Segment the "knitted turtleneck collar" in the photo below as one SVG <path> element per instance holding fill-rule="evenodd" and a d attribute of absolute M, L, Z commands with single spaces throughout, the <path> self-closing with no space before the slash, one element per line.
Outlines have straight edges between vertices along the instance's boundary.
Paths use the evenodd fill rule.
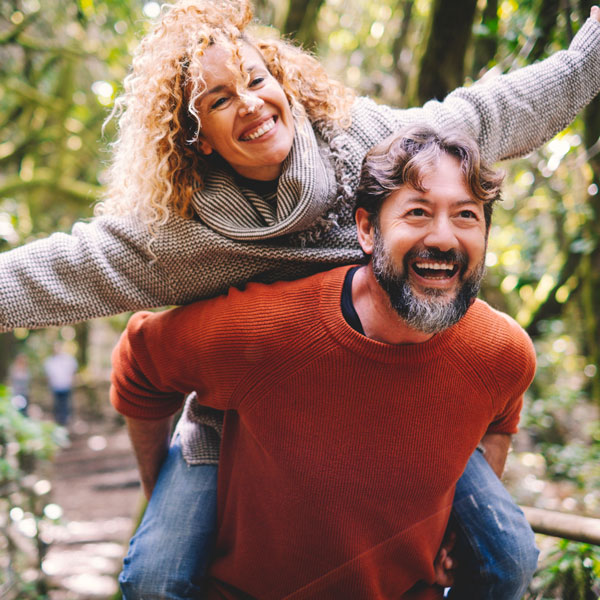
<path fill-rule="evenodd" d="M 232 174 L 221 169 L 216 169 L 207 176 L 204 188 L 195 192 L 193 199 L 194 208 L 201 219 L 215 231 L 233 240 L 261 240 L 299 232 L 309 229 L 335 205 L 338 193 L 334 161 L 326 143 L 317 137 L 309 121 L 297 122 L 293 146 L 284 163 L 277 190 L 277 201 L 275 207 L 252 190 L 237 185 Z"/>

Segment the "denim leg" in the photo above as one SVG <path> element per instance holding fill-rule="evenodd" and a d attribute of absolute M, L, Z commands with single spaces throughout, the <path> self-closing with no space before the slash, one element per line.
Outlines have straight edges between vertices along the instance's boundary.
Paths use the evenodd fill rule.
<path fill-rule="evenodd" d="M 173 441 L 141 523 L 131 542 L 119 580 L 124 600 L 174 600 L 202 597 L 202 582 L 213 548 L 216 525 L 217 465 L 188 466 L 181 454 L 179 439 L 177 435 Z"/>
<path fill-rule="evenodd" d="M 460 569 L 462 575 L 450 592 L 448 597 L 454 600 L 520 600 L 525 592 L 537 566 L 538 550 L 535 545 L 534 535 L 522 511 L 514 502 L 479 450 L 475 451 L 457 485 L 452 514 L 459 531 L 459 540 L 466 545 L 467 552 L 462 555 Z M 474 564 L 463 564 L 469 554 Z"/>
<path fill-rule="evenodd" d="M 71 394 L 70 390 L 54 390 L 54 414 L 55 422 L 62 426 L 66 426 L 70 415 L 70 398 Z"/>

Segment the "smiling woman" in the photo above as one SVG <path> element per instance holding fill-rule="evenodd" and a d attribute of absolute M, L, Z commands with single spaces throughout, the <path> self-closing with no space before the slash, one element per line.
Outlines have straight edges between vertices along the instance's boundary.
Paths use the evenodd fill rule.
<path fill-rule="evenodd" d="M 239 57 L 232 57 L 230 52 L 217 45 L 209 46 L 202 58 L 204 91 L 196 97 L 193 90 L 201 89 L 197 79 L 192 87 L 191 99 L 187 102 L 194 106 L 199 122 L 198 147 L 205 156 L 215 151 L 239 174 L 245 177 L 258 180 L 274 180 L 281 174 L 283 162 L 291 151 L 294 135 L 294 123 L 289 102 L 281 86 L 268 70 L 260 53 L 248 43 L 242 42 L 239 48 Z"/>
<path fill-rule="evenodd" d="M 194 192 L 206 186 L 215 171 L 227 170 L 255 180 L 274 180 L 279 176 L 283 162 L 290 154 L 295 130 L 305 118 L 331 126 L 347 123 L 354 100 L 353 92 L 330 78 L 315 58 L 283 40 L 255 38 L 251 30 L 252 9 L 249 1 L 225 0 L 216 4 L 203 0 L 188 0 L 167 7 L 155 30 L 142 41 L 133 62 L 133 71 L 125 81 L 125 93 L 116 101 L 114 114 L 119 116 L 120 135 L 108 177 L 108 191 L 98 211 L 108 214 L 130 214 L 133 209 L 151 228 L 166 221 L 172 212 L 188 218 L 194 213 Z M 135 162 L 129 160 L 135 147 L 146 149 Z"/>
<path fill-rule="evenodd" d="M 225 293 L 231 286 L 298 278 L 339 265 L 362 261 L 352 209 L 363 158 L 371 147 L 407 124 L 425 122 L 438 129 L 458 129 L 475 139 L 488 163 L 526 153 L 548 140 L 594 97 L 600 86 L 600 25 L 594 17 L 584 24 L 568 49 L 534 65 L 449 94 L 443 102 L 430 101 L 421 108 L 401 110 L 375 104 L 329 78 L 315 57 L 286 41 L 262 38 L 251 31 L 252 9 L 249 0 L 183 0 L 164 6 L 155 26 L 141 42 L 112 117 L 118 119 L 119 135 L 114 144 L 105 197 L 93 222 L 76 224 L 71 235 L 56 234 L 0 256 L 0 329 L 60 325 L 105 315 L 151 307 L 183 304 Z M 146 495 L 151 498 L 143 526 L 134 541 L 121 579 L 128 598 L 198 597 L 214 534 L 216 465 L 219 459 L 220 414 L 203 412 L 192 397 L 186 405 L 173 447 L 168 447 L 172 412 L 181 399 L 147 407 L 140 389 L 140 405 L 127 417 Z M 517 598 L 536 555 L 526 538 L 525 572 L 493 574 L 504 586 L 494 597 Z M 499 483 L 486 490 L 482 503 L 495 505 L 503 490 Z M 482 480 L 480 461 L 467 478 L 469 466 L 460 482 Z M 498 565 L 513 548 L 508 542 L 502 542 Z M 467 496 L 479 493 L 465 482 Z"/>

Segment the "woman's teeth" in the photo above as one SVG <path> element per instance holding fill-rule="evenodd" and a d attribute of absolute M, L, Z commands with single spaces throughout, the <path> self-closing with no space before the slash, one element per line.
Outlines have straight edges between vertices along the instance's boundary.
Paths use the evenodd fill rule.
<path fill-rule="evenodd" d="M 275 119 L 271 118 L 260 126 L 259 128 L 252 133 L 240 139 L 243 141 L 250 141 L 258 138 L 265 134 L 272 129 L 275 125 Z"/>

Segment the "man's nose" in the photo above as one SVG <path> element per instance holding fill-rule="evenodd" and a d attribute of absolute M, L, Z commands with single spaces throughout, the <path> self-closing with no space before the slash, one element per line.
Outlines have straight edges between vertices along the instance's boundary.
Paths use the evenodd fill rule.
<path fill-rule="evenodd" d="M 433 219 L 424 239 L 424 244 L 429 247 L 434 247 L 442 251 L 447 251 L 458 247 L 458 240 L 454 228 L 450 219 L 444 216 L 439 216 Z"/>
<path fill-rule="evenodd" d="M 251 114 L 260 109 L 264 105 L 264 101 L 260 98 L 252 94 L 244 93 L 239 96 L 240 103 L 239 110 L 240 116 L 244 116 L 248 114 Z"/>

